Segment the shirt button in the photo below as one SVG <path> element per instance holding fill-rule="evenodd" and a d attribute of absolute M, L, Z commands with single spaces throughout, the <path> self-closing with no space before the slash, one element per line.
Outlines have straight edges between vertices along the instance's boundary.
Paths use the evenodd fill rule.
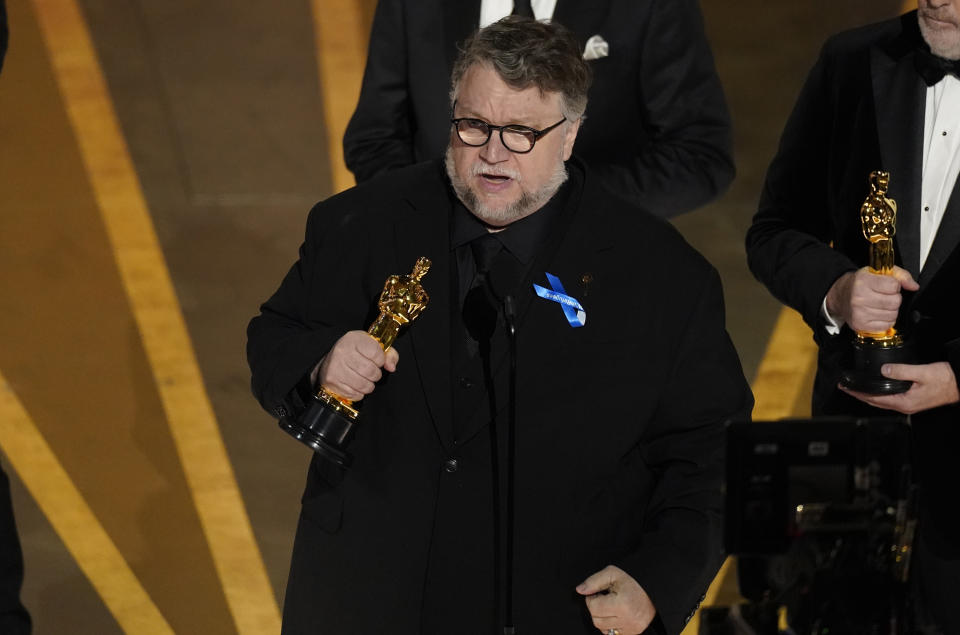
<path fill-rule="evenodd" d="M 471 380 L 466 377 L 459 377 L 459 384 L 461 388 L 467 389 L 472 388 L 474 384 Z"/>
<path fill-rule="evenodd" d="M 449 473 L 453 473 L 459 470 L 459 464 L 457 459 L 452 458 L 446 460 L 443 465 L 445 471 Z"/>

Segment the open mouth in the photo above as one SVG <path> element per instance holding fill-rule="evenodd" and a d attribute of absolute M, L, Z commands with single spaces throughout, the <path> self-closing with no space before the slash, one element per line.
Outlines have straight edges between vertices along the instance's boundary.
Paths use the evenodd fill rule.
<path fill-rule="evenodd" d="M 482 178 L 490 182 L 499 184 L 510 180 L 509 176 L 497 174 L 489 174 L 485 173 L 481 174 Z"/>

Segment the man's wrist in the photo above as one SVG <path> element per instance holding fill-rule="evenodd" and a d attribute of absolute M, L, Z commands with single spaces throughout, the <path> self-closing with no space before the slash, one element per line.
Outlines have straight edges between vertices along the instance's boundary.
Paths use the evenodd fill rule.
<path fill-rule="evenodd" d="M 829 334 L 836 335 L 846 322 L 844 309 L 849 295 L 849 286 L 856 271 L 846 271 L 834 280 L 824 297 L 821 307 L 821 314 L 825 321 L 825 328 Z"/>
<path fill-rule="evenodd" d="M 828 308 L 827 297 L 825 296 L 821 306 L 821 317 L 824 319 L 826 332 L 831 335 L 838 335 L 845 322 L 842 318 L 834 317 L 830 312 Z"/>
<path fill-rule="evenodd" d="M 313 390 L 316 390 L 318 387 L 318 380 L 320 368 L 325 359 L 325 355 L 317 362 L 311 371 L 309 375 L 310 385 Z"/>

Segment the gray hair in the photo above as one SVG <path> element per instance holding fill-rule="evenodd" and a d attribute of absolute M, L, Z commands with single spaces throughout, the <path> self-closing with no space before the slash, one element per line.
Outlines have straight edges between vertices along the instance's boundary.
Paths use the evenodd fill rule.
<path fill-rule="evenodd" d="M 491 66 L 506 84 L 519 91 L 536 85 L 541 94 L 560 92 L 562 113 L 570 121 L 582 118 L 587 104 L 587 93 L 592 80 L 590 68 L 583 59 L 579 44 L 571 32 L 558 23 L 537 21 L 528 17 L 508 16 L 474 33 L 463 45 L 455 63 L 451 79 L 451 107 L 457 98 L 461 80 L 469 68 L 477 64 Z"/>

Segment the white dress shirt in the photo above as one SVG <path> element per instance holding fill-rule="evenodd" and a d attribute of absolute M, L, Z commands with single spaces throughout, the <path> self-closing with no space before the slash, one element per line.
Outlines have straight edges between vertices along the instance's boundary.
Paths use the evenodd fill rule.
<path fill-rule="evenodd" d="M 513 0 L 482 0 L 481 4 L 480 19 L 480 28 L 485 27 L 510 14 L 513 12 Z M 555 8 L 557 0 L 531 0 L 531 5 L 535 18 L 539 20 L 548 20 L 552 18 Z"/>
<path fill-rule="evenodd" d="M 960 171 L 960 79 L 949 74 L 936 84 L 927 88 L 924 130 L 924 141 L 920 210 L 920 264 L 921 272 L 928 256 Z M 825 297 L 820 310 L 827 321 L 826 330 L 831 335 L 837 335 L 844 322 L 829 315 Z"/>
<path fill-rule="evenodd" d="M 960 171 L 960 79 L 952 75 L 946 75 L 941 81 L 927 89 L 924 133 L 924 148 L 922 173 L 920 243 L 920 266 L 922 271 Z"/>

